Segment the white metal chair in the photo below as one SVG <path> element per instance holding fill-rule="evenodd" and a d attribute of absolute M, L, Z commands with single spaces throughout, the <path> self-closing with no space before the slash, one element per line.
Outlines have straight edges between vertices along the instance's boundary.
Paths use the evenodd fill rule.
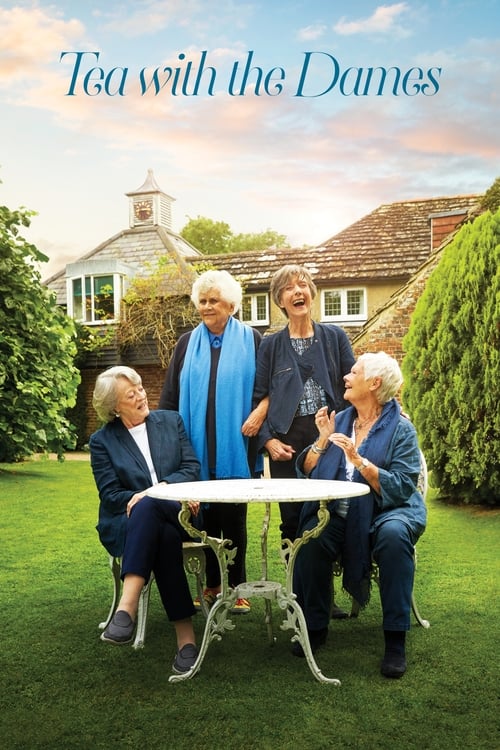
<path fill-rule="evenodd" d="M 205 550 L 208 546 L 201 542 L 188 541 L 183 543 L 183 560 L 185 569 L 188 574 L 195 576 L 197 594 L 199 598 L 202 611 L 205 617 L 208 615 L 208 608 L 203 597 L 203 583 L 205 576 Z M 140 596 L 137 617 L 135 637 L 132 645 L 135 650 L 144 647 L 150 591 L 154 577 L 153 575 L 143 588 Z M 107 618 L 98 625 L 101 630 L 105 630 L 115 613 L 119 600 L 121 588 L 121 558 L 109 555 L 109 563 L 113 579 L 113 598 Z"/>

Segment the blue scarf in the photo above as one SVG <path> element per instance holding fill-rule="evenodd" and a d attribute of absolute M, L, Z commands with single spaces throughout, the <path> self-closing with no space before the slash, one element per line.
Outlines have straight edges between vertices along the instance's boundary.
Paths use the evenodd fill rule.
<path fill-rule="evenodd" d="M 362 607 L 368 603 L 370 591 L 371 554 L 370 543 L 370 529 L 377 507 L 375 491 L 371 490 L 369 494 L 350 499 L 349 510 L 346 518 L 345 539 L 342 551 L 343 587 Z M 360 447 L 359 455 L 366 458 L 380 468 L 387 468 L 388 450 L 400 418 L 400 406 L 396 400 L 392 399 L 384 405 L 379 418 Z M 331 443 L 327 452 L 323 455 L 311 474 L 311 478 L 324 479 L 346 480 L 346 464 L 344 451 Z M 335 431 L 351 436 L 354 420 L 358 414 L 352 406 L 335 416 Z M 353 481 L 368 484 L 360 472 L 354 470 Z"/>
<path fill-rule="evenodd" d="M 216 475 L 217 479 L 240 478 L 251 478 L 247 456 L 248 440 L 241 432 L 242 425 L 252 409 L 252 396 L 255 374 L 255 343 L 252 329 L 231 316 L 224 330 L 216 379 L 216 397 L 215 402 L 217 448 L 216 453 Z M 191 333 L 180 377 L 180 388 L 179 411 L 184 421 L 185 427 L 201 466 L 200 479 L 205 480 L 210 478 L 209 473 L 206 428 L 206 417 L 210 372 L 211 354 L 209 332 L 205 324 L 201 323 Z"/>

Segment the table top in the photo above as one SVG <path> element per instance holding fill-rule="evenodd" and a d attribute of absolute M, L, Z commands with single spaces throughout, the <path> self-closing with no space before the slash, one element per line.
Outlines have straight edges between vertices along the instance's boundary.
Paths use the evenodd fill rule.
<path fill-rule="evenodd" d="M 340 499 L 367 494 L 371 490 L 367 484 L 347 481 L 311 479 L 280 479 L 265 478 L 261 479 L 238 479 L 216 480 L 157 485 L 146 492 L 152 497 L 182 501 L 195 501 L 217 503 L 297 502 Z"/>

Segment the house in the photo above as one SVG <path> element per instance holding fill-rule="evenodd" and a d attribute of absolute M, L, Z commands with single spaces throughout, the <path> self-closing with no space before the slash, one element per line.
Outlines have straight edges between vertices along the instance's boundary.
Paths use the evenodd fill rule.
<path fill-rule="evenodd" d="M 280 311 L 270 304 L 268 292 L 271 277 L 276 270 L 286 263 L 300 263 L 309 269 L 318 288 L 314 312 L 315 320 L 341 325 L 353 341 L 358 336 L 372 316 L 408 282 L 420 267 L 452 232 L 464 221 L 480 200 L 480 195 L 459 196 L 405 201 L 383 205 L 316 247 L 288 249 L 231 256 L 226 255 L 208 256 L 215 268 L 225 268 L 243 283 L 245 290 L 245 321 L 263 331 L 277 329 L 286 321 Z"/>
<path fill-rule="evenodd" d="M 438 255 L 442 244 L 478 205 L 481 195 L 470 195 L 412 200 L 383 205 L 317 247 L 276 249 L 265 252 L 203 256 L 199 251 L 171 230 L 171 210 L 174 199 L 162 191 L 150 170 L 143 185 L 128 194 L 129 226 L 45 282 L 71 317 L 96 331 L 110 330 L 120 319 L 121 302 L 131 280 L 151 273 L 161 259 L 176 269 L 176 289 L 166 288 L 161 293 L 188 296 L 200 259 L 218 269 L 225 269 L 241 281 L 245 291 L 240 318 L 264 333 L 281 328 L 286 320 L 269 298 L 269 284 L 274 271 L 287 263 L 301 263 L 310 270 L 318 289 L 313 315 L 316 320 L 341 325 L 351 338 L 356 352 L 380 347 L 400 358 L 402 337 L 407 329 L 412 308 L 408 304 L 404 320 L 399 309 L 392 317 L 392 330 L 380 313 L 405 290 L 419 270 Z M 124 352 L 111 346 L 88 358 L 81 370 L 88 435 L 97 427 L 91 405 L 91 394 L 97 373 L 114 363 L 129 364 L 140 371 L 153 408 L 157 402 L 165 374 L 152 346 L 145 346 Z"/>

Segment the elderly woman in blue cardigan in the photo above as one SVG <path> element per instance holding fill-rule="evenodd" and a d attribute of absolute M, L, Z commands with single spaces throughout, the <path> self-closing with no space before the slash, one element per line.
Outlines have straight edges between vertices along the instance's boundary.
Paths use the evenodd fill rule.
<path fill-rule="evenodd" d="M 316 650 L 326 641 L 331 607 L 333 562 L 341 556 L 344 574 L 343 586 L 363 607 L 369 599 L 371 558 L 375 560 L 379 568 L 385 651 L 380 671 L 385 677 L 400 678 L 406 670 L 405 636 L 410 627 L 411 600 L 414 576 L 414 545 L 426 526 L 426 510 L 423 498 L 417 488 L 421 460 L 415 427 L 403 414 L 395 397 L 403 381 L 398 362 L 383 352 L 362 354 L 345 377 L 345 398 L 352 405 L 338 414 L 330 413 L 325 406 L 316 413 L 317 440 L 298 457 L 297 466 L 302 475 L 320 479 L 350 480 L 370 485 L 370 494 L 330 504 L 331 519 L 322 534 L 302 547 L 297 556 L 294 579 L 294 590 L 305 615 L 312 649 Z M 301 518 L 301 531 L 315 525 L 314 510 L 307 505 Z M 303 656 L 300 644 L 294 644 L 293 654 Z"/>

